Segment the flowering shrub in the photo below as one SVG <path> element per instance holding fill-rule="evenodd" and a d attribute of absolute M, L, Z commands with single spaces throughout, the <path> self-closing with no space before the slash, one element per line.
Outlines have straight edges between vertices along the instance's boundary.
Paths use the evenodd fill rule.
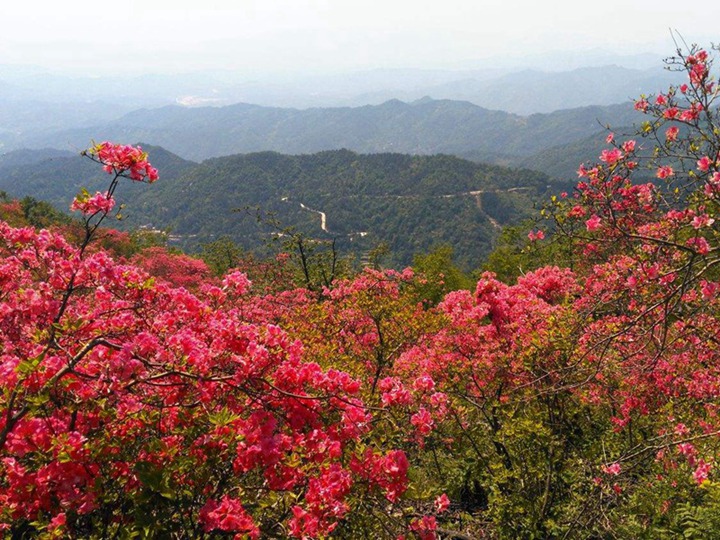
<path fill-rule="evenodd" d="M 150 530 L 154 534 L 200 535 L 221 532 L 257 537 L 261 534 L 307 536 L 329 535 L 352 508 L 353 493 L 373 488 L 386 505 L 400 497 L 407 483 L 407 465 L 400 450 L 370 452 L 361 439 L 373 417 L 357 396 L 359 385 L 352 377 L 304 359 L 303 346 L 274 324 L 246 321 L 233 299 L 241 300 L 250 283 L 239 274 L 228 275 L 224 288 L 207 284 L 197 296 L 154 279 L 138 268 L 113 261 L 105 252 L 86 250 L 100 220 L 112 209 L 106 194 L 73 203 L 90 209 L 84 219 L 86 236 L 77 248 L 56 234 L 0 224 L 0 295 L 1 376 L 0 414 L 0 527 L 9 533 L 106 537 L 127 530 Z M 128 148 L 103 143 L 91 154 L 112 170 L 111 192 L 120 177 L 154 171 L 140 154 Z"/>
<path fill-rule="evenodd" d="M 106 193 L 97 192 L 96 194 L 92 196 L 84 194 L 75 198 L 72 203 L 70 209 L 74 211 L 79 211 L 86 215 L 93 215 L 102 213 L 106 214 L 110 212 L 114 206 L 115 202 L 113 198 Z"/>
<path fill-rule="evenodd" d="M 132 257 L 131 262 L 149 273 L 153 276 L 166 281 L 177 287 L 184 287 L 190 290 L 196 290 L 204 283 L 210 283 L 210 271 L 207 265 L 201 260 L 183 254 L 171 253 L 164 247 L 151 247 L 143 250 Z"/>
<path fill-rule="evenodd" d="M 597 163 L 581 165 L 576 191 L 551 199 L 548 232 L 534 228 L 526 238 L 538 253 L 559 241 L 572 256 L 573 269 L 544 266 L 505 284 L 492 272 L 482 273 L 474 290 L 450 291 L 439 303 L 422 301 L 427 279 L 408 271 L 365 270 L 352 278 L 327 280 L 324 289 L 287 287 L 286 257 L 255 268 L 251 278 L 236 268 L 215 279 L 203 263 L 155 248 L 138 255 L 128 265 L 89 245 L 110 210 L 120 178 L 152 182 L 158 177 L 141 150 L 103 142 L 86 153 L 112 175 L 108 191 L 80 194 L 72 206 L 83 213 L 84 234 L 76 247 L 54 232 L 0 225 L 0 528 L 10 537 L 100 537 L 116 536 L 356 538 L 557 538 L 716 537 L 720 532 L 720 491 L 717 476 L 720 442 L 720 253 L 717 223 L 720 187 L 720 140 L 711 54 L 695 47 L 671 63 L 686 72 L 689 82 L 635 103 L 649 117 L 639 140 L 610 135 Z M 17 218 L 17 208 L 7 201 L 0 210 Z M 653 140 L 658 149 L 647 159 L 643 147 Z"/>

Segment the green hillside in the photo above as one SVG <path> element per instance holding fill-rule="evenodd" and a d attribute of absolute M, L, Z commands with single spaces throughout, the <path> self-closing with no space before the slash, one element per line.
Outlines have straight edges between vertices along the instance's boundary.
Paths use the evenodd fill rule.
<path fill-rule="evenodd" d="M 126 219 L 116 225 L 128 228 L 144 226 L 171 230 L 175 242 L 188 249 L 197 249 L 201 244 L 226 235 L 248 249 L 259 249 L 280 232 L 282 227 L 293 227 L 311 239 L 326 240 L 335 239 L 341 250 L 362 258 L 370 249 L 384 243 L 389 246 L 393 264 L 410 264 L 413 255 L 445 243 L 454 247 L 457 263 L 466 268 L 476 268 L 491 249 L 502 227 L 531 215 L 534 203 L 548 191 L 550 179 L 543 173 L 479 164 L 448 155 L 414 156 L 403 154 L 359 154 L 346 150 L 328 151 L 315 154 L 290 156 L 269 152 L 215 158 L 196 165 L 159 148 L 147 147 L 152 163 L 158 167 L 162 177 L 155 185 L 128 185 L 121 190 Z M 0 168 L 0 189 L 14 196 L 32 195 L 67 210 L 71 194 L 83 186 L 101 190 L 97 168 L 86 159 L 58 157 L 21 166 Z M 280 228 L 257 222 L 255 209 L 277 218 Z"/>

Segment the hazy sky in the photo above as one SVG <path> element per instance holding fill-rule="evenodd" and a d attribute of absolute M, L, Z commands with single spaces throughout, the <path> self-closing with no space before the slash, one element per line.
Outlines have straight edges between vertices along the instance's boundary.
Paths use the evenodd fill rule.
<path fill-rule="evenodd" d="M 155 71 L 170 72 L 209 68 L 273 71 L 314 71 L 383 67 L 468 67 L 473 59 L 513 57 L 559 50 L 581 50 L 597 47 L 624 53 L 640 52 L 673 53 L 669 27 L 679 30 L 687 40 L 707 44 L 712 40 L 719 41 L 718 23 L 720 12 L 717 0 L 697 0 L 682 8 L 676 0 L 604 0 L 596 3 L 583 0 L 441 0 L 124 0 L 117 2 L 70 0 L 0 0 L 0 64 L 33 64 L 83 72 L 112 73 Z"/>

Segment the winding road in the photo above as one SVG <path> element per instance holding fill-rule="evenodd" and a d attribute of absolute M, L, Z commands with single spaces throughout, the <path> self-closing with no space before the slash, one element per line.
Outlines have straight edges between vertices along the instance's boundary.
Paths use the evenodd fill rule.
<path fill-rule="evenodd" d="M 317 213 L 320 214 L 321 220 L 321 228 L 324 232 L 329 233 L 329 232 L 326 225 L 326 214 L 323 212 L 318 210 L 312 209 L 308 207 L 302 203 L 300 203 L 301 208 L 302 208 L 311 212 Z"/>
<path fill-rule="evenodd" d="M 481 208 L 480 194 L 489 193 L 499 193 L 503 192 L 507 193 L 530 190 L 534 188 L 527 186 L 520 186 L 506 189 L 482 190 L 477 190 L 452 194 L 429 196 L 432 198 L 451 198 L 467 196 L 474 196 L 477 200 L 478 206 L 483 212 L 493 226 L 497 229 L 503 228 L 496 220 Z M 320 227 L 324 233 L 331 234 L 327 227 L 327 217 L 325 212 L 311 208 L 300 202 L 299 204 L 301 208 L 307 211 L 320 214 Z M 393 198 L 397 199 L 410 198 L 418 198 L 422 196 L 416 195 L 351 195 L 351 197 Z M 360 232 L 358 233 L 352 233 L 348 236 L 358 235 L 362 237 L 366 236 L 369 232 Z M 290 198 L 286 196 L 281 199 L 284 202 L 290 202 Z"/>

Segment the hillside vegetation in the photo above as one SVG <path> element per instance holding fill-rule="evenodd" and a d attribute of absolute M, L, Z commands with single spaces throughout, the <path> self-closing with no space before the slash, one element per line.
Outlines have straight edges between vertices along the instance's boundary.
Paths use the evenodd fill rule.
<path fill-rule="evenodd" d="M 265 152 L 189 163 L 157 148 L 158 158 L 175 168 L 175 178 L 164 183 L 143 148 L 104 141 L 83 152 L 82 158 L 102 172 L 95 188 L 80 190 L 70 203 L 74 219 L 52 211 L 47 202 L 0 195 L 0 532 L 9 539 L 102 538 L 366 539 L 399 540 L 673 539 L 712 540 L 720 538 L 720 127 L 712 54 L 694 45 L 671 60 L 689 82 L 634 104 L 648 121 L 636 138 L 609 134 L 597 160 L 583 160 L 575 188 L 552 196 L 532 227 L 509 228 L 473 286 L 451 262 L 447 246 L 415 258 L 412 268 L 397 270 L 371 264 L 357 271 L 334 259 L 312 259 L 309 236 L 271 258 L 250 258 L 225 237 L 205 246 L 203 261 L 152 243 L 152 238 L 107 229 L 124 189 L 133 190 L 128 205 L 190 222 L 203 210 L 215 226 L 233 216 L 231 195 L 259 198 L 266 191 L 309 220 L 297 227 L 340 228 L 321 206 L 363 198 L 346 219 L 354 227 L 364 225 L 363 205 L 420 205 L 424 215 L 436 210 L 428 201 L 469 201 L 487 214 L 485 195 L 502 199 L 540 185 L 543 175 L 474 164 L 451 156 L 359 155 L 345 149 L 295 157 Z"/>
<path fill-rule="evenodd" d="M 451 156 L 413 156 L 398 154 L 361 155 L 344 149 L 309 155 L 290 156 L 269 152 L 215 158 L 199 164 L 189 162 L 159 148 L 146 146 L 163 172 L 163 181 L 150 191 L 133 184 L 119 196 L 119 203 L 130 203 L 119 226 L 169 229 L 178 244 L 190 249 L 226 235 L 245 248 L 258 250 L 287 227 L 293 227 L 307 236 L 319 240 L 336 239 L 340 250 L 360 258 L 377 245 L 386 244 L 392 256 L 387 263 L 406 266 L 416 253 L 424 253 L 444 243 L 453 246 L 457 262 L 466 269 L 477 268 L 492 248 L 502 226 L 519 222 L 533 213 L 533 206 L 552 187 L 550 178 L 540 173 L 474 163 Z M 85 159 L 60 157 L 23 165 L 0 165 L 0 189 L 19 197 L 30 195 L 68 209 L 71 194 L 84 184 L 91 187 L 100 174 Z M 266 224 L 256 221 L 257 209 L 264 216 Z M 276 217 L 275 227 L 266 223 Z"/>

